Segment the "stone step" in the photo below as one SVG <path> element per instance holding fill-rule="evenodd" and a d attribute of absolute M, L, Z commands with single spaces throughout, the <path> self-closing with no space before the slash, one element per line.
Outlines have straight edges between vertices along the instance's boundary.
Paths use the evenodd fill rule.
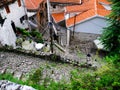
<path fill-rule="evenodd" d="M 0 69 L 0 74 L 5 74 L 7 69 L 5 67 L 4 69 Z"/>
<path fill-rule="evenodd" d="M 14 75 L 14 70 L 10 69 L 6 69 L 6 73 L 8 73 L 12 75 Z"/>
<path fill-rule="evenodd" d="M 19 79 L 20 81 L 22 79 L 23 73 L 24 72 L 19 72 L 15 71 L 14 73 L 14 77 Z"/>
<path fill-rule="evenodd" d="M 0 74 L 8 74 L 8 73 L 12 75 L 14 76 L 12 77 L 18 78 L 20 80 L 24 80 L 25 82 L 26 78 L 24 77 L 23 76 L 23 72 L 13 71 L 15 70 L 4 68 L 5 69 L 0 68 Z"/>
<path fill-rule="evenodd" d="M 28 79 L 23 75 L 21 79 L 22 81 L 26 81 Z"/>

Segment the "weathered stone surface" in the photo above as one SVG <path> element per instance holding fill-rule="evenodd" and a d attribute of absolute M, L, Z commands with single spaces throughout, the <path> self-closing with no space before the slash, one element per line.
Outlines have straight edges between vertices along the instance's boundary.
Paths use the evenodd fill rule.
<path fill-rule="evenodd" d="M 9 53 L 11 52 L 7 53 L 9 52 L 0 52 L 0 56 L 2 54 L 4 54 L 6 58 L 0 62 L 1 67 L 0 72 L 5 68 L 10 69 L 8 70 L 12 70 L 14 71 L 14 75 L 12 76 L 19 77 L 17 78 L 21 77 L 21 73 L 22 71 L 23 75 L 21 79 L 23 79 L 24 78 L 24 80 L 26 80 L 25 77 L 24 76 L 27 74 L 28 74 L 33 71 L 43 66 L 44 67 L 46 68 L 43 71 L 43 79 L 47 77 L 51 77 L 49 78 L 52 79 L 56 81 L 60 81 L 61 80 L 65 77 L 65 80 L 68 81 L 70 76 L 69 75 L 70 71 L 74 69 L 75 68 L 69 65 L 67 67 L 64 65 L 59 63 L 55 63 L 53 60 L 53 62 L 46 60 L 44 60 L 40 58 L 30 56 L 26 56 L 25 54 L 25 56 L 21 54 Z M 51 75 L 53 71 L 54 75 Z M 65 76 L 66 75 L 68 76 Z"/>
<path fill-rule="evenodd" d="M 5 57 L 4 60 L 0 61 L 1 62 L 0 64 L 2 68 L 6 68 L 13 69 L 13 70 L 18 72 L 17 76 L 18 78 L 22 76 L 20 73 L 22 72 L 23 74 L 23 76 L 28 73 L 32 71 L 33 70 L 35 70 L 41 66 L 43 66 L 44 64 L 45 68 L 47 63 L 45 59 L 52 60 L 54 61 L 53 62 L 49 62 L 49 64 L 57 61 L 59 62 L 60 60 L 60 62 L 69 63 L 75 66 L 86 67 L 88 68 L 93 67 L 93 69 L 96 69 L 98 65 L 97 61 L 96 64 L 91 60 L 87 62 L 86 63 L 86 58 L 81 58 L 83 59 L 79 58 L 80 59 L 73 57 L 74 56 L 69 54 L 67 55 L 64 54 L 62 55 L 58 58 L 58 54 L 57 56 L 53 54 L 50 55 L 49 53 L 48 57 L 44 52 L 38 51 L 43 58 L 43 54 L 45 58 L 44 60 L 40 58 L 28 56 L 20 55 L 14 53 L 0 52 L 0 55 L 4 54 Z M 53 70 L 52 71 L 50 67 L 49 70 L 47 66 L 48 71 L 44 70 L 43 71 L 43 79 L 47 77 L 51 77 L 49 78 L 52 79 L 56 81 L 60 81 L 61 80 L 65 77 L 65 80 L 68 81 L 70 76 L 69 75 L 70 71 L 73 70 L 73 66 L 71 69 L 71 66 L 67 67 L 69 66 L 65 67 L 62 66 L 60 67 Z M 50 73 L 53 71 L 54 71 L 54 73 Z M 56 60 L 53 60 L 54 58 Z M 15 72 L 14 76 L 16 74 Z M 65 76 L 66 74 L 67 76 L 67 77 Z M 67 69 L 68 68 L 70 69 Z M 51 75 L 52 74 L 54 75 Z"/>
<path fill-rule="evenodd" d="M 2 74 L 5 74 L 6 72 L 6 68 L 3 69 L 3 71 L 2 69 L 0 73 Z"/>
<path fill-rule="evenodd" d="M 6 80 L 0 80 L 0 90 L 37 90 L 29 86 L 17 84 Z"/>
<path fill-rule="evenodd" d="M 14 76 L 19 79 L 21 79 L 23 74 L 22 72 L 15 72 Z"/>
<path fill-rule="evenodd" d="M 10 73 L 10 74 L 14 75 L 14 70 L 10 69 L 8 69 L 7 68 L 6 73 Z"/>
<path fill-rule="evenodd" d="M 5 56 L 6 55 L 2 54 L 1 53 L 0 58 L 4 58 Z"/>
<path fill-rule="evenodd" d="M 26 39 L 23 43 L 22 41 L 22 48 L 26 50 L 35 50 L 34 43 L 34 42 L 29 43 L 31 42 L 27 40 Z"/>

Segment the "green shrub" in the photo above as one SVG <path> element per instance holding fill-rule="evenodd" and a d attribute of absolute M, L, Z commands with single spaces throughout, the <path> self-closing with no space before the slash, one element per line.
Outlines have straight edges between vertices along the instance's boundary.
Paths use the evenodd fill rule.
<path fill-rule="evenodd" d="M 70 90 L 69 86 L 71 85 L 69 85 L 61 82 L 57 82 L 51 81 L 49 86 L 45 88 L 47 89 L 44 90 Z"/>
<path fill-rule="evenodd" d="M 17 32 L 21 33 L 24 37 L 25 36 L 30 37 L 30 34 L 27 30 L 20 28 L 17 27 Z"/>
<path fill-rule="evenodd" d="M 119 74 L 120 70 L 120 65 L 118 64 L 108 63 L 110 64 L 106 64 L 104 65 L 99 69 L 93 73 L 91 72 L 92 73 L 87 72 L 89 73 L 83 73 L 82 71 L 82 73 L 76 70 L 72 71 L 71 74 L 71 89 L 74 90 L 118 90 L 118 89 L 120 86 L 120 72 Z"/>
<path fill-rule="evenodd" d="M 1 75 L 0 74 L 0 79 L 4 79 L 12 81 L 16 83 L 23 84 L 25 84 L 33 87 L 38 90 L 119 90 L 120 86 L 120 64 L 118 63 L 116 64 L 111 63 L 107 64 L 104 64 L 101 68 L 94 72 L 85 72 L 78 69 L 76 71 L 76 69 L 71 72 L 70 82 L 68 83 L 63 82 L 65 81 L 55 82 L 46 77 L 44 80 L 45 81 L 41 84 L 39 83 L 42 77 L 42 72 L 44 68 L 45 67 L 41 67 L 38 69 L 32 74 L 30 76 L 28 80 L 24 82 L 21 81 L 12 77 L 13 76 L 9 74 Z M 50 66 L 47 65 L 46 68 L 50 69 Z M 49 81 L 49 85 L 48 83 Z"/>
<path fill-rule="evenodd" d="M 23 82 L 22 80 L 17 80 L 19 79 L 12 76 L 14 75 L 7 73 L 5 74 L 0 74 L 0 80 L 6 80 L 19 84 L 23 85 L 27 85 L 30 86 L 28 82 L 27 81 Z"/>
<path fill-rule="evenodd" d="M 29 38 L 33 38 L 37 43 L 43 43 L 42 34 L 39 32 L 35 30 L 28 31 L 24 29 L 18 28 L 17 26 L 17 32 L 21 33 L 24 38 L 29 37 Z"/>
<path fill-rule="evenodd" d="M 28 81 L 29 79 L 30 83 L 38 84 L 39 82 L 42 78 L 42 73 L 43 69 L 42 68 L 38 68 L 40 69 L 37 69 L 34 73 L 30 75 Z"/>
<path fill-rule="evenodd" d="M 30 33 L 30 34 L 34 39 L 37 43 L 43 43 L 42 34 L 39 32 L 35 30 L 32 30 Z"/>
<path fill-rule="evenodd" d="M 105 59 L 107 62 L 115 63 L 119 63 L 120 61 L 120 55 L 114 54 L 116 55 L 110 56 L 106 56 Z"/>

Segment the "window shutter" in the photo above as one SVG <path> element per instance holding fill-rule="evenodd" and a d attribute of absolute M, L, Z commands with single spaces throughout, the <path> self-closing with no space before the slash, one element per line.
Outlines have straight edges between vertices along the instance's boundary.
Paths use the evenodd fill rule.
<path fill-rule="evenodd" d="M 21 0 L 17 0 L 19 8 L 21 5 Z"/>
<path fill-rule="evenodd" d="M 8 5 L 6 5 L 5 8 L 6 12 L 9 13 L 10 13 L 10 10 Z"/>

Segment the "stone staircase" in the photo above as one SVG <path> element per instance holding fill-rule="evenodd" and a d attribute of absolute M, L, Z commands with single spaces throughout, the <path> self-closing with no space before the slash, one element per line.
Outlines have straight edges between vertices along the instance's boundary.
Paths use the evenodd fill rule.
<path fill-rule="evenodd" d="M 26 79 L 22 76 L 24 76 L 23 73 L 24 72 L 21 72 L 15 71 L 11 69 L 5 68 L 4 69 L 0 68 L 0 74 L 4 75 L 5 74 L 10 74 L 14 76 L 12 77 L 18 78 L 16 79 L 21 80 Z"/>

